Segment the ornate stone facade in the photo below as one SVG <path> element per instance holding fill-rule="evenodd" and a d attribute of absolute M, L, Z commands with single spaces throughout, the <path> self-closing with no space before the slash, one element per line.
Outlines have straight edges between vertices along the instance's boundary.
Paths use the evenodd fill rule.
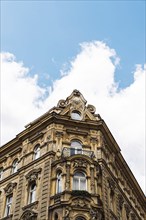
<path fill-rule="evenodd" d="M 20 133 L 12 140 L 0 148 L 0 220 L 6 220 L 10 219 L 15 220 L 146 220 L 146 214 L 145 197 L 142 191 L 122 156 L 120 149 L 104 121 L 99 114 L 95 114 L 96 108 L 91 105 L 86 105 L 86 101 L 79 91 L 75 90 L 66 100 L 59 100 L 58 105 L 34 121 L 27 125 L 25 130 Z"/>

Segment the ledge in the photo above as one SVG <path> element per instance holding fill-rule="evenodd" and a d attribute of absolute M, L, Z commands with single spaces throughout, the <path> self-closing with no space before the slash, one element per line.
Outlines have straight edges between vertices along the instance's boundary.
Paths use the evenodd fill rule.
<path fill-rule="evenodd" d="M 3 220 L 12 220 L 13 214 L 11 214 L 2 218 L 0 219 Z"/>
<path fill-rule="evenodd" d="M 71 193 L 72 196 L 78 196 L 87 197 L 91 197 L 91 195 L 88 191 L 82 190 L 73 190 Z"/>
<path fill-rule="evenodd" d="M 35 201 L 35 202 L 25 205 L 27 206 L 22 207 L 22 210 L 25 211 L 27 209 L 29 209 L 34 206 L 38 204 L 38 201 Z"/>

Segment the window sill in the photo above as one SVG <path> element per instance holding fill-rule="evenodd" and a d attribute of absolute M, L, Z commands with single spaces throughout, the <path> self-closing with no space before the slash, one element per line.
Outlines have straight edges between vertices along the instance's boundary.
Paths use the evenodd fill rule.
<path fill-rule="evenodd" d="M 0 219 L 3 220 L 12 220 L 12 218 L 13 214 L 11 214 L 2 218 Z"/>
<path fill-rule="evenodd" d="M 36 201 L 34 202 L 29 204 L 23 207 L 22 208 L 23 211 L 27 209 L 32 208 L 32 207 L 36 209 L 37 207 L 38 201 Z"/>

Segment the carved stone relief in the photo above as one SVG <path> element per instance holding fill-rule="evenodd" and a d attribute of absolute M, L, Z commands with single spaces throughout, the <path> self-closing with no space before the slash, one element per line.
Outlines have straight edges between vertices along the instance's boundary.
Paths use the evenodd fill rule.
<path fill-rule="evenodd" d="M 7 196 L 8 195 L 10 194 L 13 193 L 13 191 L 17 184 L 16 182 L 14 183 L 13 184 L 12 182 L 8 184 L 4 189 L 4 190 Z"/>
<path fill-rule="evenodd" d="M 84 160 L 76 159 L 73 164 L 73 167 L 76 168 L 86 168 L 87 166 L 87 162 Z"/>
<path fill-rule="evenodd" d="M 89 219 L 94 220 L 103 220 L 103 215 L 102 210 L 98 209 L 92 209 L 91 207 L 90 212 L 90 214 L 91 218 Z"/>
<path fill-rule="evenodd" d="M 130 207 L 126 202 L 124 205 L 126 213 L 126 216 L 129 217 L 130 211 Z"/>
<path fill-rule="evenodd" d="M 118 197 L 118 202 L 120 210 L 122 209 L 124 202 L 123 196 L 119 194 Z"/>
<path fill-rule="evenodd" d="M 27 178 L 28 182 L 32 182 L 37 180 L 38 179 L 38 175 L 41 171 L 43 169 L 39 168 L 37 169 L 35 169 L 31 171 L 26 175 L 26 180 Z"/>
<path fill-rule="evenodd" d="M 77 198 L 73 200 L 72 205 L 72 206 L 77 207 L 83 208 L 84 207 L 88 207 L 88 205 L 87 201 L 84 201 L 86 200 L 79 198 Z"/>
<path fill-rule="evenodd" d="M 96 110 L 96 108 L 92 105 L 89 104 L 87 107 L 87 108 L 90 112 L 90 113 L 94 114 Z"/>
<path fill-rule="evenodd" d="M 26 210 L 22 215 L 20 219 L 21 220 L 35 220 L 37 216 L 37 213 L 31 210 Z"/>
<path fill-rule="evenodd" d="M 114 194 L 115 188 L 115 182 L 110 178 L 108 178 L 108 182 L 110 190 L 110 193 L 111 195 Z"/>
<path fill-rule="evenodd" d="M 62 219 L 66 220 L 70 220 L 70 217 L 69 217 L 71 209 L 70 207 L 67 207 L 65 211 L 64 218 Z"/>

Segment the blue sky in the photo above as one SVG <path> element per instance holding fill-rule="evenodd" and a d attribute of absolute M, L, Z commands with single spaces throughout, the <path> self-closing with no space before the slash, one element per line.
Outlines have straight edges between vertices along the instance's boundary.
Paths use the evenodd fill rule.
<path fill-rule="evenodd" d="M 118 144 L 124 157 L 143 190 L 145 191 L 145 116 L 146 109 L 145 100 L 145 45 L 146 34 L 145 27 L 145 1 L 83 1 L 8 1 L 1 0 L 1 90 L 1 144 L 5 144 L 23 130 L 25 125 L 34 120 L 41 115 L 57 104 L 59 99 L 64 99 L 69 96 L 74 89 L 78 89 L 83 95 L 88 103 L 96 106 L 96 113 L 99 113 L 105 121 Z"/>
<path fill-rule="evenodd" d="M 5 1 L 1 0 L 1 51 L 7 51 L 14 54 L 18 60 L 22 60 L 26 66 L 30 68 L 32 74 L 36 73 L 39 74 L 39 85 L 51 85 L 53 80 L 60 77 L 60 70 L 65 62 L 66 63 L 75 56 L 80 49 L 79 44 L 85 41 L 90 41 L 97 40 L 104 41 L 111 47 L 115 49 L 121 61 L 115 76 L 116 80 L 120 82 L 120 86 L 123 87 L 127 86 L 133 79 L 131 72 L 133 72 L 136 64 L 140 63 L 144 65 L 145 57 L 145 1 L 131 1 L 53 1 Z M 48 81 L 46 75 L 50 77 Z"/>

